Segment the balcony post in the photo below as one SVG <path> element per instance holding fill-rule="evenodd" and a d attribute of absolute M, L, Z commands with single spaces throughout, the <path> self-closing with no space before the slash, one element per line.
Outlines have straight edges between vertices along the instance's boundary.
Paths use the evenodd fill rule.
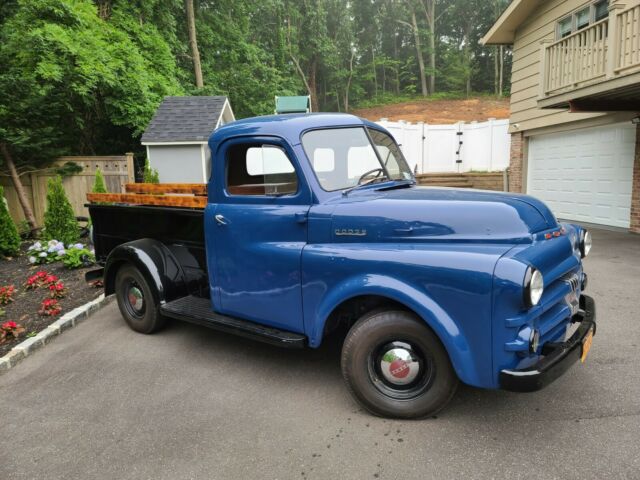
<path fill-rule="evenodd" d="M 548 90 L 548 84 L 549 80 L 548 76 L 550 71 L 549 66 L 548 51 L 547 46 L 554 42 L 550 39 L 543 39 L 540 43 L 540 71 L 539 94 L 539 98 L 545 98 Z"/>
<path fill-rule="evenodd" d="M 611 0 L 609 7 L 608 33 L 606 41 L 607 42 L 606 57 L 606 78 L 608 79 L 614 77 L 616 72 L 615 71 L 618 66 L 618 60 L 620 49 L 620 34 L 618 22 L 618 13 L 626 7 L 620 0 Z"/>

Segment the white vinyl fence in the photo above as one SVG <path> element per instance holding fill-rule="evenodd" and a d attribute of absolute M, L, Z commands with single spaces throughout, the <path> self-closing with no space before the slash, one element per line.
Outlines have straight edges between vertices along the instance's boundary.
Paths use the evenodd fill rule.
<path fill-rule="evenodd" d="M 499 120 L 491 119 L 485 122 L 460 123 L 445 125 L 433 125 L 420 122 L 414 124 L 402 121 L 391 122 L 383 118 L 377 123 L 387 129 L 394 137 L 400 146 L 413 171 L 417 167 L 417 173 L 488 171 L 500 171 L 508 168 L 510 151 L 510 136 L 508 132 L 509 119 Z"/>

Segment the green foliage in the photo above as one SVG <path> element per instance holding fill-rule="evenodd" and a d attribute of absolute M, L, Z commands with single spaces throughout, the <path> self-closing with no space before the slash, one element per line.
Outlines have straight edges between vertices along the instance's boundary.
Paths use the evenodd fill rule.
<path fill-rule="evenodd" d="M 104 177 L 100 169 L 98 167 L 96 170 L 94 183 L 92 187 L 92 193 L 108 193 L 105 182 Z"/>
<path fill-rule="evenodd" d="M 478 41 L 507 4 L 508 0 L 262 0 L 201 0 L 194 2 L 198 44 L 202 62 L 205 88 L 195 90 L 183 0 L 92 1 L 88 0 L 4 0 L 0 5 L 0 140 L 6 143 L 20 171 L 48 166 L 58 155 L 112 154 L 133 150 L 139 158 L 143 153 L 139 138 L 165 95 L 228 95 L 237 118 L 273 113 L 275 95 L 312 94 L 314 106 L 323 111 L 339 111 L 412 97 L 421 92 L 417 56 L 424 58 L 426 75 L 435 75 L 435 92 L 494 92 L 495 84 L 494 66 L 499 50 L 481 46 Z M 504 55 L 504 89 L 508 90 L 511 55 L 509 49 Z M 411 15 L 415 14 L 422 51 L 417 53 Z M 101 19 L 96 3 L 110 4 L 109 15 Z M 426 12 L 434 5 L 437 19 L 432 31 Z"/>
<path fill-rule="evenodd" d="M 15 224 L 9 213 L 4 194 L 3 187 L 0 186 L 0 257 L 5 256 L 11 256 L 18 253 L 21 241 Z"/>
<path fill-rule="evenodd" d="M 66 254 L 61 258 L 64 265 L 67 269 L 73 269 L 90 266 L 95 263 L 95 257 L 93 253 L 89 250 L 85 248 L 71 248 L 66 250 Z"/>
<path fill-rule="evenodd" d="M 76 218 L 71 205 L 65 193 L 61 177 L 57 176 L 48 181 L 47 200 L 47 207 L 44 216 L 44 235 L 46 239 L 55 239 L 67 244 L 76 242 L 79 238 L 79 230 Z"/>
<path fill-rule="evenodd" d="M 18 0 L 17 4 L 0 29 L 0 140 L 9 144 L 18 165 L 34 168 L 49 164 L 57 155 L 98 153 L 105 148 L 112 149 L 116 145 L 138 146 L 135 136 L 142 132 L 164 96 L 183 92 L 175 75 L 175 61 L 160 32 L 151 24 L 143 25 L 134 17 L 123 18 L 115 8 L 112 22 L 98 18 L 96 6 L 88 0 Z M 127 30 L 136 20 L 139 26 L 135 32 Z"/>
<path fill-rule="evenodd" d="M 76 163 L 71 161 L 67 161 L 61 166 L 55 169 L 56 174 L 61 176 L 63 178 L 82 172 L 82 167 Z"/>
<path fill-rule="evenodd" d="M 150 163 L 148 159 L 145 160 L 143 175 L 143 183 L 152 183 L 156 184 L 160 183 L 159 180 L 159 174 L 157 170 L 151 168 Z"/>

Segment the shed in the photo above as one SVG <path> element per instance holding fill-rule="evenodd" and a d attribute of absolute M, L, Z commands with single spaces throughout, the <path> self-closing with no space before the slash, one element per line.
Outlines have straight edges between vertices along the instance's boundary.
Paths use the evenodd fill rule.
<path fill-rule="evenodd" d="M 209 136 L 217 128 L 236 119 L 226 96 L 167 96 L 162 102 L 141 138 L 141 142 L 146 148 L 150 166 L 158 171 L 161 183 L 207 183 L 211 169 L 211 153 L 207 144 Z"/>
<path fill-rule="evenodd" d="M 311 113 L 311 107 L 310 96 L 306 96 L 275 96 L 275 102 L 276 106 L 275 111 L 276 114 L 299 113 Z"/>

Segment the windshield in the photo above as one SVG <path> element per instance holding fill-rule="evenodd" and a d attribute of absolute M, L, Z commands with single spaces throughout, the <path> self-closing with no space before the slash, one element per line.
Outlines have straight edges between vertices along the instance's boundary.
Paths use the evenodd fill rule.
<path fill-rule="evenodd" d="M 388 135 L 377 130 L 360 127 L 317 130 L 308 132 L 302 136 L 302 144 L 320 183 L 323 189 L 330 191 L 346 189 L 362 184 L 386 180 L 413 180 L 413 176 L 400 150 L 394 140 Z"/>

